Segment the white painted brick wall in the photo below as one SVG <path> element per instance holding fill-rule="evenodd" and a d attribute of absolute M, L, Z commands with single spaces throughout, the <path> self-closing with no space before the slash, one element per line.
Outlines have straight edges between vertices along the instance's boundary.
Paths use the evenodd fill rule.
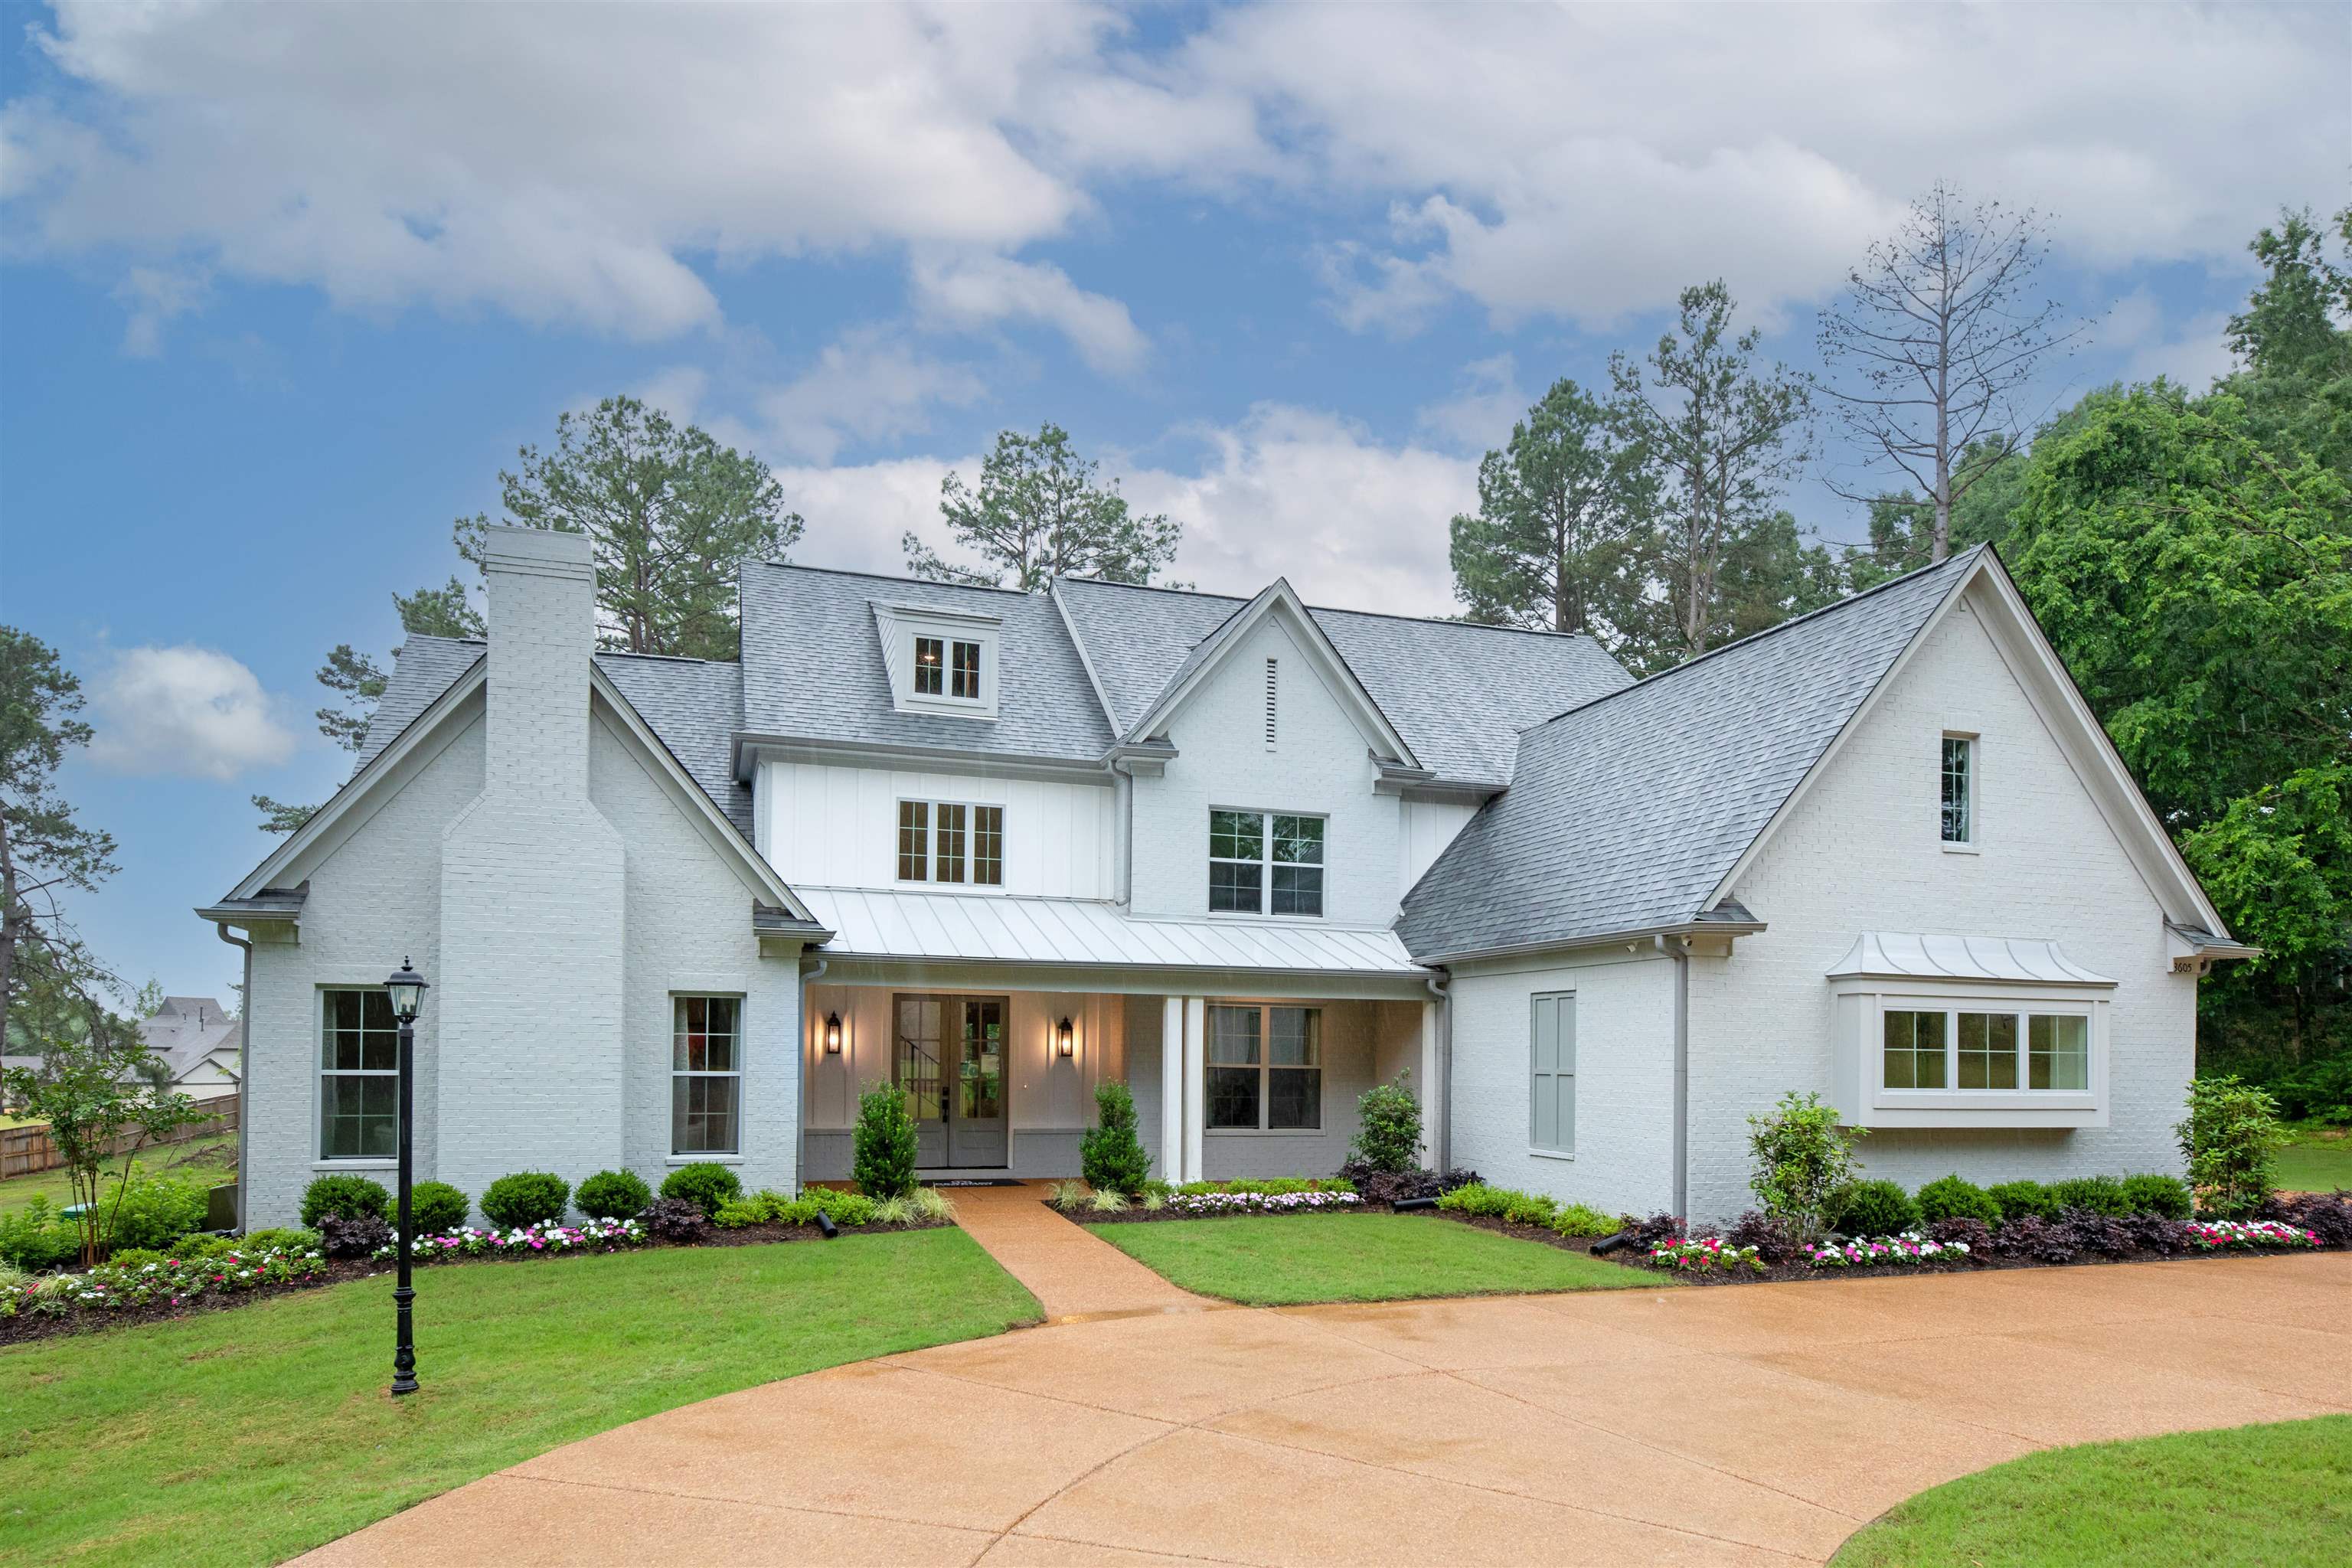
<path fill-rule="evenodd" d="M 1875 1131 L 1861 1146 L 1867 1173 L 1914 1186 L 1954 1170 L 1976 1182 L 2179 1169 L 2170 1130 L 2193 1068 L 2195 981 L 2169 972 L 2159 907 L 1975 617 L 1963 604 L 1931 635 L 1735 892 L 1771 929 L 1739 941 L 1730 961 L 1692 961 L 1691 1205 L 1695 1216 L 1719 1219 L 1749 1205 L 1746 1117 L 1791 1089 L 1829 1089 L 1831 1001 L 1822 976 L 1863 930 L 2055 938 L 2076 962 L 2121 982 L 2112 995 L 2110 1127 L 2070 1131 Z M 1947 731 L 1979 733 L 1979 854 L 1945 853 L 1938 840 L 1940 737 Z"/>
<path fill-rule="evenodd" d="M 1325 918 L 1335 922 L 1383 925 L 1393 920 L 1402 890 L 1397 881 L 1404 861 L 1399 799 L 1371 793 L 1376 775 L 1363 734 L 1318 678 L 1278 616 L 1259 624 L 1178 714 L 1168 733 L 1180 753 L 1161 777 L 1138 779 L 1134 791 L 1131 860 L 1132 906 L 1139 914 L 1200 916 L 1207 911 L 1208 814 L 1213 805 L 1327 816 Z M 1280 659 L 1279 737 L 1272 751 L 1265 746 L 1265 659 Z"/>

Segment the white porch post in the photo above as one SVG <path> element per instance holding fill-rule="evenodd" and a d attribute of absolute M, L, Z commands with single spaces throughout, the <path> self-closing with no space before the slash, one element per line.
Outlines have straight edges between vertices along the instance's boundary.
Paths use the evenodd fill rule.
<path fill-rule="evenodd" d="M 1419 1063 L 1416 1070 L 1423 1129 L 1423 1158 L 1431 1166 L 1440 1168 L 1444 1146 L 1441 1127 L 1445 1087 L 1440 1080 L 1440 1005 L 1433 1000 L 1422 1003 Z"/>
<path fill-rule="evenodd" d="M 1162 1084 L 1161 1096 L 1160 1174 L 1163 1180 L 1178 1184 L 1187 1179 L 1182 1173 L 1185 1139 L 1184 1076 L 1184 998 L 1172 995 L 1164 998 L 1160 1058 Z"/>
<path fill-rule="evenodd" d="M 1184 1165 L 1187 1182 L 1204 1179 L 1202 1138 L 1205 1121 L 1205 999 L 1197 996 L 1185 999 L 1184 1056 L 1187 1112 L 1184 1128 Z"/>

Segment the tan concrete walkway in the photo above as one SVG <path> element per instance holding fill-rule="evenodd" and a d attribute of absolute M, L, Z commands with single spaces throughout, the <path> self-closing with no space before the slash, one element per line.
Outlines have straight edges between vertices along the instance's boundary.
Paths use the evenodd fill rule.
<path fill-rule="evenodd" d="M 1108 1314 L 1200 1310 L 1223 1305 L 1179 1289 L 1156 1273 L 1046 1207 L 1047 1184 L 1033 1183 L 1022 1186 L 953 1188 L 959 1224 L 1009 1272 L 1037 1296 L 1049 1322 Z"/>
<path fill-rule="evenodd" d="M 419 1506 L 317 1552 L 333 1564 L 919 1564 L 1386 1563 L 1755 1564 L 1822 1561 L 1858 1526 L 1918 1489 L 2043 1446 L 2352 1410 L 2352 1256 L 1990 1272 L 1966 1276 L 1260 1310 L 1159 1312 L 1079 1321 L 819 1373 L 676 1410 L 573 1444 Z M 1101 1300 L 1075 1280 L 1060 1305 Z"/>

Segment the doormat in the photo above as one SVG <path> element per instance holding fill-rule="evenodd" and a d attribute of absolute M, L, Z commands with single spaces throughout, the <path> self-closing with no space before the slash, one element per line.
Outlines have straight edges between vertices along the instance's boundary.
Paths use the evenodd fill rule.
<path fill-rule="evenodd" d="M 919 1184 L 933 1187 L 979 1187 L 1022 1186 L 1027 1184 L 1024 1180 L 1013 1178 L 946 1178 L 942 1179 L 925 1179 Z"/>

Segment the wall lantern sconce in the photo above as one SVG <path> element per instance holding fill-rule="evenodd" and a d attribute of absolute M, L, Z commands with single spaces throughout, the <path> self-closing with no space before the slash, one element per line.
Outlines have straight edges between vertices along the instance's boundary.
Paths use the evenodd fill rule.
<path fill-rule="evenodd" d="M 1065 1058 L 1072 1057 L 1074 1049 L 1074 1038 L 1072 1019 L 1066 1016 L 1058 1023 L 1056 1034 L 1059 1055 Z"/>
<path fill-rule="evenodd" d="M 842 1049 L 843 1026 L 840 1014 L 836 1011 L 829 1014 L 824 1025 L 824 1037 L 825 1053 L 831 1055 L 839 1055 Z"/>

